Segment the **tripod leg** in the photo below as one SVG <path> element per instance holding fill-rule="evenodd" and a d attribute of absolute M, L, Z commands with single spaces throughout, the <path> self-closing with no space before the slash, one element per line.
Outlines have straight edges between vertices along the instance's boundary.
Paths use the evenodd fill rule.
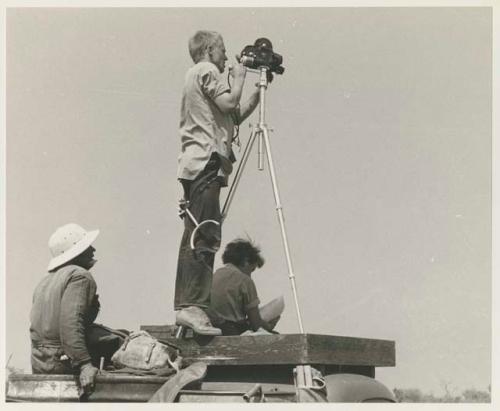
<path fill-rule="evenodd" d="M 298 299 L 297 292 L 291 259 L 285 226 L 284 218 L 277 182 L 271 150 L 268 130 L 265 126 L 261 128 L 263 135 L 271 180 L 276 204 L 276 208 L 282 236 L 286 257 L 292 289 L 294 297 L 300 332 L 304 333 Z"/>
<path fill-rule="evenodd" d="M 258 131 L 252 133 L 248 141 L 244 151 L 234 178 L 228 193 L 221 213 L 223 222 L 228 213 L 229 208 L 233 199 L 237 186 L 239 182 L 253 145 L 255 140 L 256 136 L 261 133 L 259 129 Z"/>
<path fill-rule="evenodd" d="M 263 152 L 263 133 L 261 132 L 259 132 L 258 141 L 258 170 L 262 171 L 264 169 L 263 158 L 264 153 Z"/>

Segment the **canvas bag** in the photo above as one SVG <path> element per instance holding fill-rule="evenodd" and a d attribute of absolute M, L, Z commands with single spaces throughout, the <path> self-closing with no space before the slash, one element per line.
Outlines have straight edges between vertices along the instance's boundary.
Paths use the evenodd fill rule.
<path fill-rule="evenodd" d="M 178 350 L 161 343 L 145 331 L 132 332 L 127 338 L 122 345 L 114 354 L 111 359 L 114 366 L 118 368 L 127 367 L 135 369 L 148 371 L 168 367 L 178 371 L 181 359 Z"/>

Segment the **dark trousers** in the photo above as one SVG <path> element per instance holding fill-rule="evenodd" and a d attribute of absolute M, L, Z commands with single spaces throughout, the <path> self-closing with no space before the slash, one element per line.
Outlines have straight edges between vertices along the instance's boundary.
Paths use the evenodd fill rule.
<path fill-rule="evenodd" d="M 214 224 L 207 224 L 198 231 L 194 244 L 195 250 L 190 248 L 190 239 L 195 226 L 189 217 L 185 214 L 184 221 L 184 230 L 180 245 L 175 286 L 174 310 L 178 310 L 185 307 L 194 306 L 205 308 L 209 307 L 215 253 L 219 249 L 221 241 L 221 227 Z M 181 180 L 184 190 L 184 197 L 189 203 L 189 210 L 199 224 L 205 220 L 214 220 L 221 223 L 221 213 L 219 201 L 222 180 L 217 175 L 220 165 L 219 156 L 213 155 L 202 172 L 193 180 Z"/>
<path fill-rule="evenodd" d="M 250 325 L 246 322 L 239 323 L 228 321 L 226 321 L 216 325 L 217 327 L 221 329 L 222 333 L 222 335 L 226 336 L 230 336 L 239 335 L 245 332 L 246 331 L 251 329 Z"/>
<path fill-rule="evenodd" d="M 70 360 L 61 360 L 61 356 L 65 353 L 59 343 L 51 342 L 53 343 L 36 342 L 32 341 L 31 362 L 33 374 L 70 374 L 77 373 L 78 369 L 72 365 Z M 114 334 L 112 330 L 99 324 L 90 324 L 86 330 L 86 346 L 92 363 L 95 367 L 99 367 L 100 363 L 100 358 L 104 356 L 104 366 L 111 365 L 111 356 L 118 350 L 124 340 L 118 335 Z"/>
<path fill-rule="evenodd" d="M 88 328 L 86 336 L 86 342 L 92 363 L 95 367 L 99 367 L 101 357 L 104 358 L 104 366 L 111 365 L 111 359 L 113 355 L 120 347 L 124 341 L 124 336 L 118 335 L 111 329 L 100 324 L 96 324 L 94 323 Z M 123 334 L 122 330 L 119 334 Z"/>

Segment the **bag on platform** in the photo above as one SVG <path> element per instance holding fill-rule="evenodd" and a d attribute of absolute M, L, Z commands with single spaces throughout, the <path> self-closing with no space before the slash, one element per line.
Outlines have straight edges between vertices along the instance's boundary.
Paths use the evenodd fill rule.
<path fill-rule="evenodd" d="M 132 332 L 127 338 L 122 345 L 114 354 L 111 359 L 115 367 L 119 368 L 128 367 L 134 369 L 149 371 L 151 370 L 170 367 L 178 372 L 181 358 L 177 350 L 160 342 L 145 331 Z"/>

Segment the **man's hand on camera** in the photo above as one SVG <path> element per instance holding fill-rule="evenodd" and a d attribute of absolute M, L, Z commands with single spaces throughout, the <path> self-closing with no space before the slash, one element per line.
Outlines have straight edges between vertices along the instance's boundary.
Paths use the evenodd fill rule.
<path fill-rule="evenodd" d="M 98 371 L 99 370 L 90 363 L 85 363 L 87 364 L 82 365 L 80 370 L 80 374 L 79 378 L 81 387 L 85 395 L 89 395 L 94 391 L 95 387 L 95 381 Z"/>
<path fill-rule="evenodd" d="M 246 67 L 239 63 L 239 60 L 238 63 L 234 65 L 230 65 L 229 68 L 229 72 L 232 77 L 236 79 L 237 78 L 244 79 L 246 75 L 246 71 L 247 71 Z"/>

